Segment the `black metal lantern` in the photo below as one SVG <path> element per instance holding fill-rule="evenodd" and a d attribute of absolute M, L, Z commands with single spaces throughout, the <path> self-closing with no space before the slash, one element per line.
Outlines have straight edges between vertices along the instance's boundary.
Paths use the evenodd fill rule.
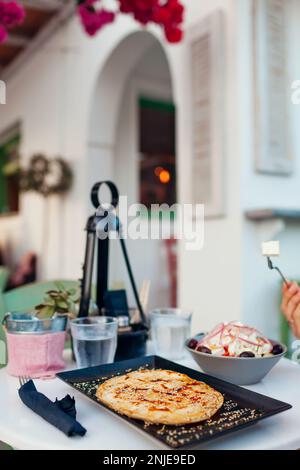
<path fill-rule="evenodd" d="M 100 312 L 101 312 L 104 306 L 104 296 L 108 287 L 109 240 L 109 234 L 112 230 L 117 232 L 129 277 L 135 299 L 140 316 L 142 326 L 147 329 L 145 314 L 139 298 L 125 243 L 124 239 L 121 232 L 121 224 L 116 212 L 119 200 L 119 195 L 117 187 L 110 181 L 102 181 L 95 184 L 91 191 L 91 200 L 96 210 L 95 214 L 88 218 L 86 227 L 87 235 L 85 255 L 83 270 L 83 276 L 81 288 L 81 296 L 79 312 L 79 317 L 88 317 L 89 305 L 92 287 L 93 270 L 95 255 L 95 247 L 97 242 L 97 252 L 96 291 L 96 302 Z M 99 198 L 99 190 L 102 185 L 107 186 L 111 194 L 111 200 L 109 206 L 102 204 Z"/>

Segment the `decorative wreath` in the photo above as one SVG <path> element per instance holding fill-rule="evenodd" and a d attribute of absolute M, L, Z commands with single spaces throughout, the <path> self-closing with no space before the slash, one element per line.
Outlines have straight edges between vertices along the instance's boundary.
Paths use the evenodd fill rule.
<path fill-rule="evenodd" d="M 31 158 L 28 168 L 21 170 L 20 181 L 21 190 L 26 191 L 34 191 L 39 193 L 45 197 L 56 194 L 62 194 L 67 192 L 71 188 L 73 179 L 73 173 L 69 164 L 61 158 L 59 157 L 53 159 L 49 159 L 40 153 Z"/>
<path fill-rule="evenodd" d="M 177 43 L 181 41 L 183 37 L 183 32 L 182 27 L 184 16 L 184 7 L 180 0 L 113 0 L 110 4 L 111 8 L 105 7 L 105 0 L 73 0 L 76 4 L 78 14 L 84 29 L 88 35 L 93 36 L 106 25 L 113 23 L 118 14 L 128 14 L 134 17 L 134 19 L 144 26 L 150 23 L 158 24 L 163 30 L 167 41 L 171 43 Z M 23 6 L 15 0 L 0 0 L 0 43 L 7 40 L 8 30 L 23 22 L 25 17 L 25 11 Z"/>

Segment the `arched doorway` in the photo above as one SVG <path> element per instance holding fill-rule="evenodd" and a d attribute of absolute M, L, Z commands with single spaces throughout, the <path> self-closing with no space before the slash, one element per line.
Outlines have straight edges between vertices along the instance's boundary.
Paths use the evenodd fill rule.
<path fill-rule="evenodd" d="M 98 179 L 110 179 L 116 182 L 121 194 L 126 195 L 129 203 L 165 203 L 172 204 L 176 202 L 175 128 L 175 107 L 173 101 L 172 80 L 166 53 L 158 39 L 148 32 L 139 31 L 130 35 L 117 46 L 108 59 L 100 74 L 94 94 L 90 124 L 88 162 L 88 188 Z M 151 281 L 151 292 L 149 307 L 170 305 L 172 298 L 174 304 L 174 285 L 175 279 L 170 277 L 170 252 L 164 240 L 137 240 L 133 241 L 128 239 L 127 243 L 138 286 L 146 279 Z M 117 243 L 111 242 L 110 285 L 128 287 L 129 300 L 131 304 L 131 294 L 123 261 Z M 162 167 L 166 171 L 167 181 L 161 179 L 159 171 Z M 158 133 L 158 127 L 165 129 Z"/>

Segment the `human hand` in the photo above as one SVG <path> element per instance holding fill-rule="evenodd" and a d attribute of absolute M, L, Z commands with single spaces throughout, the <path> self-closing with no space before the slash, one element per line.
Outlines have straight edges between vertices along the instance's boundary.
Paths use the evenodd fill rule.
<path fill-rule="evenodd" d="M 294 335 L 300 339 L 300 288 L 296 282 L 288 282 L 288 286 L 285 282 L 282 288 L 282 299 L 281 308 L 282 312 L 289 323 Z"/>

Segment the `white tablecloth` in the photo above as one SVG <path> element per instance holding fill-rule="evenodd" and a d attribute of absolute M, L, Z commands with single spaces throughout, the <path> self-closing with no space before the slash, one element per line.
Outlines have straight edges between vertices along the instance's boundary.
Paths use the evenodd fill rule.
<path fill-rule="evenodd" d="M 61 398 L 68 393 L 75 396 L 79 422 L 88 430 L 84 438 L 77 437 L 69 438 L 35 414 L 22 403 L 17 394 L 18 385 L 18 379 L 9 376 L 5 368 L 0 370 L 0 439 L 18 449 L 95 449 L 112 450 L 116 449 L 133 450 L 143 449 L 148 450 L 165 449 L 163 445 L 137 430 L 80 394 L 58 379 L 45 381 L 39 380 L 35 381 L 38 390 L 47 395 L 50 399 Z M 207 449 L 300 449 L 300 367 L 283 358 L 278 364 L 261 383 L 246 388 L 292 404 L 292 409 L 276 416 L 272 417 L 244 430 L 229 435 L 200 447 Z M 180 362 L 186 366 L 198 369 L 191 357 Z"/>

